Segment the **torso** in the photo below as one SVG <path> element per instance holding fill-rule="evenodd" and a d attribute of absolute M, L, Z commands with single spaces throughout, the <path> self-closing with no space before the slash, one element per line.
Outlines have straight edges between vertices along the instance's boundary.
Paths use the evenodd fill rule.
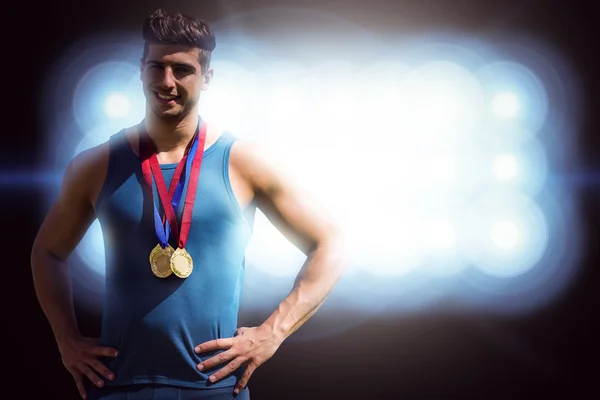
<path fill-rule="evenodd" d="M 230 153 L 229 168 L 229 177 L 233 192 L 239 203 L 241 208 L 245 209 L 253 199 L 254 192 L 250 184 L 244 178 L 240 171 L 240 162 L 236 159 L 235 142 Z M 109 153 L 109 147 L 107 142 L 95 149 L 92 154 L 96 159 L 94 163 L 97 167 L 93 169 L 93 176 L 90 176 L 91 181 L 90 192 L 90 202 L 94 207 L 104 183 L 108 167 Z M 138 132 L 136 126 L 126 129 L 125 134 L 130 147 L 134 154 L 139 155 L 138 140 Z M 213 145 L 224 132 L 213 125 L 208 125 L 208 127 L 204 149 L 206 149 Z"/>
<path fill-rule="evenodd" d="M 131 128 L 113 135 L 109 143 L 114 159 L 108 172 L 108 157 L 99 158 L 105 165 L 101 178 L 94 181 L 94 214 L 101 226 L 105 252 L 105 290 L 101 339 L 103 345 L 119 348 L 119 356 L 107 361 L 107 366 L 117 374 L 113 385 L 127 385 L 135 383 L 160 383 L 207 388 L 206 378 L 195 368 L 202 358 L 192 351 L 195 344 L 234 335 L 238 323 L 237 319 L 245 269 L 245 252 L 251 236 L 255 208 L 249 204 L 253 196 L 248 184 L 254 176 L 247 173 L 251 157 L 244 156 L 258 152 L 246 150 L 248 142 L 240 141 L 210 125 L 204 147 L 206 153 L 196 191 L 198 203 L 192 210 L 186 244 L 182 245 L 193 260 L 193 273 L 184 279 L 173 276 L 158 280 L 151 271 L 148 258 L 158 243 L 151 202 L 160 203 L 157 196 L 152 198 L 142 191 L 143 178 L 137 155 L 137 133 Z M 178 154 L 161 152 L 158 157 L 165 183 L 171 181 L 175 171 L 174 164 L 184 151 L 177 149 Z M 101 174 L 91 170 L 99 167 L 97 157 L 81 179 Z M 169 236 L 169 242 L 174 249 L 180 245 L 178 229 L 177 233 Z M 234 386 L 236 377 L 231 374 L 220 384 Z M 179 201 L 177 215 L 183 220 L 185 201 Z M 223 166 L 227 159 L 230 167 L 228 186 Z M 188 186 L 184 194 L 193 193 Z M 145 351 L 150 345 L 155 351 Z"/>

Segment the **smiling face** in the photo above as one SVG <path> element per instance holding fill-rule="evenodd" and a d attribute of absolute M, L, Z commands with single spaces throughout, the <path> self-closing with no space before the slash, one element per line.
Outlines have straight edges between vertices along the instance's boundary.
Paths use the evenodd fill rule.
<path fill-rule="evenodd" d="M 207 89 L 213 70 L 202 71 L 200 63 L 200 49 L 181 45 L 159 44 L 150 44 L 148 50 L 146 58 L 141 60 L 141 78 L 147 105 L 159 118 L 169 120 L 182 118 L 190 112 L 196 110 L 201 91 Z"/>

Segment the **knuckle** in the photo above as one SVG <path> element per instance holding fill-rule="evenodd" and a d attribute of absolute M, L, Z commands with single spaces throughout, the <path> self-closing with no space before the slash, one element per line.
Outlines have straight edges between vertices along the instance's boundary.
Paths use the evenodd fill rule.
<path fill-rule="evenodd" d="M 68 362 L 65 366 L 67 370 L 73 373 L 80 373 L 82 369 L 80 364 L 79 363 L 71 362 L 69 364 Z"/>
<path fill-rule="evenodd" d="M 81 358 L 80 364 L 84 367 L 89 369 L 91 365 L 92 367 L 96 361 L 97 360 L 91 357 Z"/>

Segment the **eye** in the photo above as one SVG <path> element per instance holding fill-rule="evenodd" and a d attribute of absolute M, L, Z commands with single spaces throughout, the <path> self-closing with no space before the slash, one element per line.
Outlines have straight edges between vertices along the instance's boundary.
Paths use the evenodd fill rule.
<path fill-rule="evenodd" d="M 174 69 L 174 73 L 184 75 L 192 74 L 193 72 L 193 70 L 188 67 L 175 67 Z"/>

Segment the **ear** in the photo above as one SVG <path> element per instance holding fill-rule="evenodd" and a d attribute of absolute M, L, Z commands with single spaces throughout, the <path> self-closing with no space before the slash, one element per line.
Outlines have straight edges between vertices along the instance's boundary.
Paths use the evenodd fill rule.
<path fill-rule="evenodd" d="M 209 68 L 207 72 L 204 75 L 204 81 L 202 85 L 201 90 L 205 91 L 208 90 L 208 89 L 213 77 L 214 71 L 212 68 Z"/>
<path fill-rule="evenodd" d="M 144 66 L 144 59 L 142 58 L 140 58 L 140 81 L 143 81 L 142 74 L 143 76 Z"/>

